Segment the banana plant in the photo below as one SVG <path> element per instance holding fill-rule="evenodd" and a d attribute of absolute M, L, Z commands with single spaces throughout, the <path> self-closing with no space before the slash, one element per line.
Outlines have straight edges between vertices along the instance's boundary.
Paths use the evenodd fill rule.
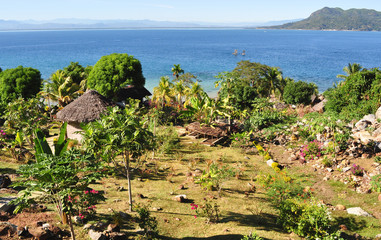
<path fill-rule="evenodd" d="M 67 149 L 69 142 L 66 138 L 65 136 L 66 136 L 67 123 L 65 122 L 61 127 L 59 137 L 57 141 L 54 141 L 54 152 L 53 152 L 48 143 L 43 132 L 39 129 L 35 129 L 35 134 L 36 138 L 34 139 L 36 155 L 37 163 L 39 160 L 39 155 L 44 154 L 48 154 L 58 156 L 62 156 L 63 154 Z"/>

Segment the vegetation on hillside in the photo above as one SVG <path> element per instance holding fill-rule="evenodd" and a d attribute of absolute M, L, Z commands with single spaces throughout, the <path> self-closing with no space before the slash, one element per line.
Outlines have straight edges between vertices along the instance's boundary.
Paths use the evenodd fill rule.
<path fill-rule="evenodd" d="M 354 9 L 344 10 L 340 8 L 330 8 L 326 7 L 313 13 L 306 19 L 296 22 L 288 23 L 283 25 L 277 26 L 265 27 L 263 28 L 280 29 L 294 29 L 317 30 L 344 30 L 367 31 L 381 31 L 381 12 L 373 10 L 365 9 Z"/>

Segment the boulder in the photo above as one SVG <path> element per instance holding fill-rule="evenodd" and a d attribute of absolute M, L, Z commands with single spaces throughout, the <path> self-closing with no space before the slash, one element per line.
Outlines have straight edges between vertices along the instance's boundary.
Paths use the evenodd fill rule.
<path fill-rule="evenodd" d="M 120 226 L 116 224 L 109 224 L 107 228 L 107 231 L 110 232 L 120 232 Z"/>
<path fill-rule="evenodd" d="M 183 194 L 184 195 L 178 195 L 174 197 L 174 201 L 175 200 L 178 202 L 185 202 L 185 201 L 187 198 L 187 196 Z"/>
<path fill-rule="evenodd" d="M 355 126 L 358 131 L 362 131 L 366 129 L 366 128 L 372 124 L 371 122 L 363 119 L 362 119 L 356 123 Z"/>
<path fill-rule="evenodd" d="M 5 213 L 12 214 L 15 208 L 15 205 L 9 203 L 11 202 L 11 201 L 16 199 L 16 197 L 0 197 L 0 211 L 7 212 Z"/>
<path fill-rule="evenodd" d="M 376 122 L 376 116 L 373 114 L 368 114 L 370 115 L 365 115 L 363 118 L 363 120 L 370 122 L 371 124 L 375 124 Z"/>
<path fill-rule="evenodd" d="M 363 208 L 358 207 L 354 207 L 352 208 L 348 208 L 347 211 L 348 214 L 356 215 L 358 216 L 373 217 L 373 216 L 362 209 Z"/>
<path fill-rule="evenodd" d="M 381 107 L 379 107 L 375 114 L 376 119 L 381 119 Z"/>
<path fill-rule="evenodd" d="M 101 232 L 97 232 L 91 229 L 90 228 L 89 234 L 88 232 L 90 238 L 93 240 L 107 240 L 107 237 Z"/>
<path fill-rule="evenodd" d="M 8 235 L 8 234 L 12 235 L 16 233 L 17 233 L 17 228 L 18 228 L 17 226 L 12 224 L 8 222 L 0 222 L 0 236 Z"/>
<path fill-rule="evenodd" d="M 45 230 L 39 227 L 37 228 L 32 228 L 28 229 L 29 233 L 35 238 L 33 239 L 41 240 L 45 240 L 51 238 L 53 234 L 49 231 L 45 231 Z"/>
<path fill-rule="evenodd" d="M 7 175 L 1 174 L 0 177 L 0 188 L 6 188 L 10 185 L 11 185 L 12 182 L 9 176 Z"/>
<path fill-rule="evenodd" d="M 355 132 L 357 133 L 352 134 L 353 138 L 358 139 L 364 144 L 366 145 L 371 141 L 375 141 L 375 138 L 372 136 L 371 135 L 368 131 L 362 130 L 364 131 Z"/>
<path fill-rule="evenodd" d="M 341 211 L 347 210 L 345 209 L 347 208 L 343 205 L 339 204 L 335 206 L 335 209 Z"/>

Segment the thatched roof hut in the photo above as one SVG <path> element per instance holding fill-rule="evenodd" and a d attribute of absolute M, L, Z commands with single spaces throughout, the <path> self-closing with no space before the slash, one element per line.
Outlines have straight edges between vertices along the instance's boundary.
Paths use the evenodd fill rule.
<path fill-rule="evenodd" d="M 80 127 L 80 123 L 87 123 L 99 119 L 102 113 L 106 111 L 108 107 L 117 106 L 114 102 L 106 98 L 94 90 L 89 90 L 81 96 L 66 106 L 61 110 L 57 114 L 56 118 L 61 121 L 68 122 L 67 133 L 68 137 L 72 139 L 76 139 L 80 141 L 82 139 L 80 134 L 76 133 L 82 130 Z"/>

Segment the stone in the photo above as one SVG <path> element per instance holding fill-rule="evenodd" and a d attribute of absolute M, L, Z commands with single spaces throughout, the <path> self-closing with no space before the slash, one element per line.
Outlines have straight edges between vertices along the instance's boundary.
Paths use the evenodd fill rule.
<path fill-rule="evenodd" d="M 26 237 L 30 236 L 30 234 L 27 228 L 28 227 L 18 227 L 17 231 L 17 235 L 20 237 Z"/>
<path fill-rule="evenodd" d="M 341 231 L 345 231 L 348 230 L 347 226 L 343 224 L 342 223 L 339 227 Z"/>
<path fill-rule="evenodd" d="M 335 206 L 335 209 L 341 211 L 347 210 L 345 209 L 347 208 L 343 205 L 339 204 Z"/>
<path fill-rule="evenodd" d="M 113 232 L 109 234 L 109 239 L 114 240 L 123 240 L 128 239 L 126 234 L 124 233 L 117 232 Z"/>
<path fill-rule="evenodd" d="M 245 156 L 244 159 L 249 160 L 250 158 L 251 157 Z"/>
<path fill-rule="evenodd" d="M 7 175 L 1 174 L 0 177 L 0 188 L 6 188 L 12 184 L 12 182 L 9 176 Z"/>
<path fill-rule="evenodd" d="M 330 178 L 327 176 L 323 178 L 323 181 L 328 181 Z"/>
<path fill-rule="evenodd" d="M 0 200 L 0 211 L 6 212 L 7 213 L 12 214 L 15 208 L 16 207 L 12 204 L 10 204 L 11 201 L 16 199 L 16 197 L 1 197 Z"/>
<path fill-rule="evenodd" d="M 343 174 L 344 173 L 350 170 L 352 168 L 350 167 L 345 167 L 343 168 L 342 169 Z"/>
<path fill-rule="evenodd" d="M 375 236 L 375 239 L 381 239 L 381 234 L 379 234 Z"/>
<path fill-rule="evenodd" d="M 325 169 L 329 172 L 333 172 L 334 170 L 331 168 L 330 168 Z"/>
<path fill-rule="evenodd" d="M 381 107 L 379 107 L 375 114 L 376 119 L 381 119 Z"/>
<path fill-rule="evenodd" d="M 93 229 L 95 227 L 93 225 L 88 223 L 89 224 L 85 224 L 83 227 L 84 231 L 85 230 Z"/>
<path fill-rule="evenodd" d="M 185 189 L 184 185 L 180 185 L 179 188 L 179 190 L 184 190 Z"/>
<path fill-rule="evenodd" d="M 267 164 L 267 165 L 271 167 L 272 165 L 272 163 L 276 162 L 271 159 L 270 159 L 266 162 Z"/>
<path fill-rule="evenodd" d="M 378 196 L 378 201 L 381 202 L 381 192 Z"/>
<path fill-rule="evenodd" d="M 372 136 L 371 135 L 368 131 L 362 130 L 364 131 L 355 132 L 357 133 L 352 134 L 352 137 L 356 139 L 359 139 L 361 142 L 362 143 L 366 145 L 371 141 L 375 141 L 376 139 Z"/>
<path fill-rule="evenodd" d="M 372 124 L 371 122 L 363 119 L 362 119 L 356 123 L 355 126 L 358 131 L 360 131 L 365 130 L 368 126 Z"/>
<path fill-rule="evenodd" d="M 119 186 L 117 189 L 117 191 L 122 192 L 120 191 L 125 191 L 125 188 L 123 186 Z"/>
<path fill-rule="evenodd" d="M 82 224 L 83 221 L 82 220 L 80 216 L 74 216 L 73 219 L 74 223 L 78 224 Z"/>
<path fill-rule="evenodd" d="M 175 200 L 178 202 L 185 202 L 185 201 L 187 198 L 187 196 L 183 194 L 184 195 L 178 195 L 174 197 L 174 201 Z"/>
<path fill-rule="evenodd" d="M 370 115 L 365 115 L 362 119 L 371 123 L 372 124 L 376 123 L 376 116 L 373 114 L 368 114 Z"/>
<path fill-rule="evenodd" d="M 161 211 L 163 209 L 160 207 L 153 207 L 152 210 L 155 211 Z"/>
<path fill-rule="evenodd" d="M 13 234 L 15 234 L 17 231 L 18 226 L 17 228 L 17 226 L 12 224 L 8 222 L 0 222 L 0 236 L 7 235 L 8 233 Z"/>
<path fill-rule="evenodd" d="M 119 216 L 124 220 L 130 220 L 131 218 L 132 217 L 128 214 L 124 212 L 120 211 L 119 212 Z"/>
<path fill-rule="evenodd" d="M 30 228 L 32 229 L 28 229 L 28 230 L 31 235 L 33 235 L 34 238 L 38 240 L 45 240 L 51 238 L 53 234 L 49 231 L 45 231 L 44 229 L 40 228 Z"/>
<path fill-rule="evenodd" d="M 348 214 L 356 215 L 358 216 L 373 217 L 373 216 L 362 209 L 363 208 L 358 207 L 354 207 L 352 208 L 348 208 L 347 211 Z"/>
<path fill-rule="evenodd" d="M 116 224 L 109 224 L 107 228 L 107 231 L 110 232 L 120 232 L 120 226 Z"/>
<path fill-rule="evenodd" d="M 93 240 L 107 240 L 107 237 L 101 232 L 97 232 L 91 229 L 90 228 L 88 235 L 89 233 L 89 237 Z"/>
<path fill-rule="evenodd" d="M 376 129 L 372 132 L 372 136 L 374 137 L 378 137 L 381 136 L 381 127 L 380 127 Z M 380 148 L 379 145 L 381 143 L 376 144 L 377 147 Z"/>

